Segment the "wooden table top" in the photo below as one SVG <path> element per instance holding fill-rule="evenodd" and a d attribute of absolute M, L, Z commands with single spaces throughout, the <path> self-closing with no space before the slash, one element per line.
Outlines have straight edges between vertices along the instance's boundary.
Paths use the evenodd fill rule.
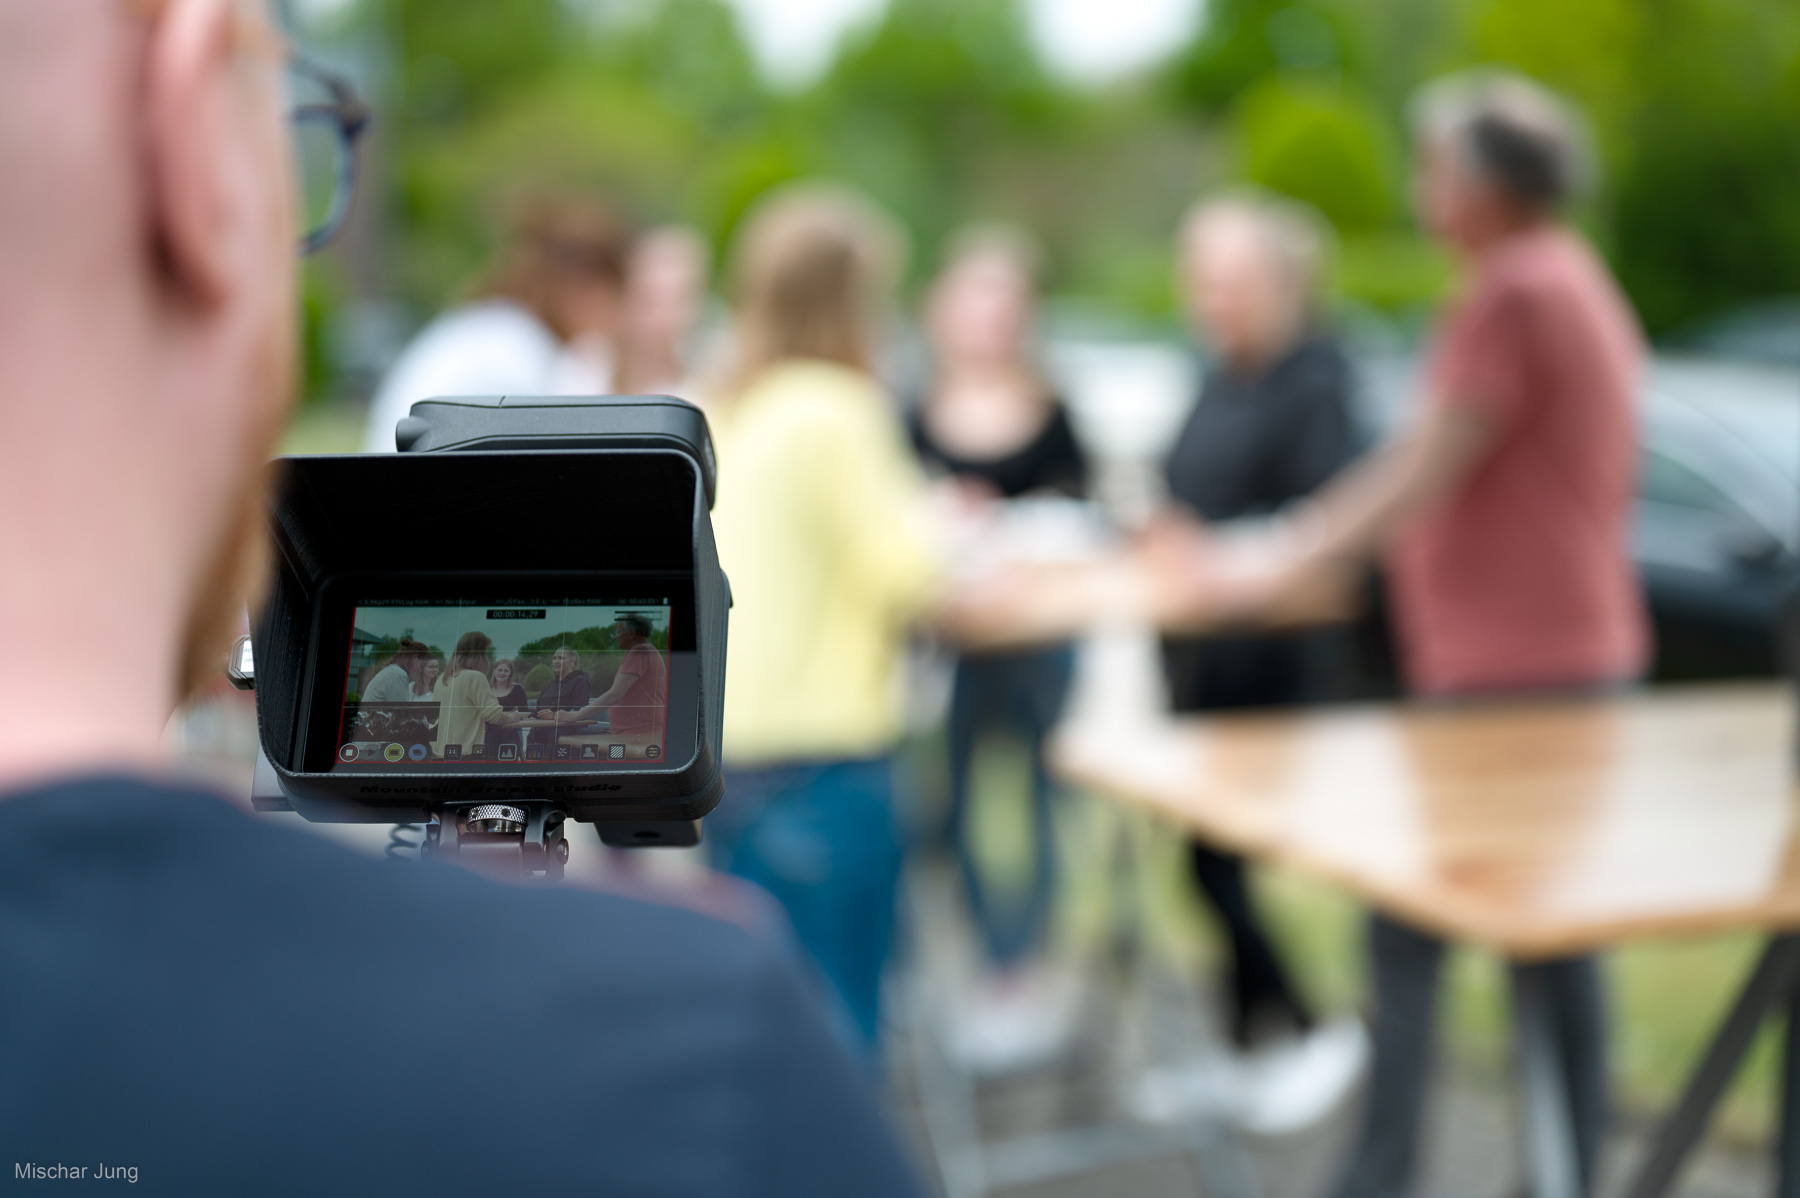
<path fill-rule="evenodd" d="M 1298 714 L 1071 719 L 1055 734 L 1051 757 L 1066 778 L 1143 805 L 1220 845 L 1331 879 L 1392 915 L 1453 938 L 1482 942 L 1519 958 L 1553 956 L 1641 937 L 1745 927 L 1800 928 L 1800 836 L 1793 766 L 1796 709 L 1786 684 L 1731 684 L 1653 690 L 1610 699 L 1312 709 Z"/>

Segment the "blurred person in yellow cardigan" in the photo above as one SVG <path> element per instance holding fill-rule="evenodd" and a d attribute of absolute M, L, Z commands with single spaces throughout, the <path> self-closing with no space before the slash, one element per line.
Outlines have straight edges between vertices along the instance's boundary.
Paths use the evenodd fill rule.
<path fill-rule="evenodd" d="M 889 218 L 851 191 L 805 183 L 774 193 L 748 218 L 735 270 L 735 347 L 731 371 L 709 407 L 720 459 L 715 531 L 733 595 L 725 718 L 726 799 L 709 822 L 708 839 L 715 865 L 764 886 L 789 912 L 798 939 L 836 998 L 850 1039 L 874 1063 L 879 1041 L 881 976 L 891 948 L 900 857 L 890 759 L 902 731 L 901 661 L 909 627 L 933 607 L 944 579 L 925 489 L 894 402 L 871 372 L 878 312 L 897 272 L 903 241 Z"/>

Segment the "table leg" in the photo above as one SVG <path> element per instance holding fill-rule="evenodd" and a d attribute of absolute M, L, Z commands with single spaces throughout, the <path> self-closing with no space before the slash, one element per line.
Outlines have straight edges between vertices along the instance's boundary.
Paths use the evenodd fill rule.
<path fill-rule="evenodd" d="M 1516 973 L 1516 1023 L 1524 1113 L 1527 1169 L 1531 1198 L 1578 1198 L 1580 1191 L 1579 1170 L 1566 1074 L 1556 1032 L 1556 1020 L 1547 979 L 1540 972 L 1527 970 Z"/>
<path fill-rule="evenodd" d="M 1787 999 L 1781 1084 L 1781 1122 L 1778 1131 L 1779 1139 L 1776 1194 L 1778 1198 L 1800 1198 L 1800 987 L 1791 987 L 1792 991 Z"/>
<path fill-rule="evenodd" d="M 1688 1086 L 1676 1110 L 1664 1120 L 1655 1133 L 1650 1157 L 1641 1165 L 1626 1198 L 1659 1198 L 1669 1190 L 1686 1158 L 1704 1130 L 1716 1104 L 1769 1013 L 1778 1006 L 1790 1010 L 1795 998 L 1795 982 L 1800 973 L 1800 936 L 1786 935 L 1772 939 Z M 1784 1133 L 1781 1150 L 1785 1164 L 1791 1138 Z M 1793 1113 L 1784 1110 L 1783 1132 L 1793 1123 Z M 1797 1193 L 1785 1176 L 1781 1194 Z M 1792 1075 L 1794 1049 L 1789 1045 L 1788 1074 Z"/>

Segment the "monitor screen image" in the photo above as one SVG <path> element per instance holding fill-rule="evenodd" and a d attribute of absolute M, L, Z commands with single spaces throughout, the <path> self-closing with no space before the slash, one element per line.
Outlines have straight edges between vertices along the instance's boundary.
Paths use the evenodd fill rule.
<path fill-rule="evenodd" d="M 594 766 L 660 762 L 666 749 L 671 605 L 667 596 L 592 600 L 460 599 L 356 605 L 353 620 L 336 752 L 336 766 L 384 769 L 496 765 Z"/>

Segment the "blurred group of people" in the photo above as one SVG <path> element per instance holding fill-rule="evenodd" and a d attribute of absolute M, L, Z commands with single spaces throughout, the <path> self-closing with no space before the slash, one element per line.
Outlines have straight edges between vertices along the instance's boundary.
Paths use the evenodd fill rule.
<path fill-rule="evenodd" d="M 517 726 L 530 719 L 546 723 L 554 741 L 604 719 L 607 731 L 624 735 L 660 731 L 667 698 L 667 663 L 651 642 L 652 622 L 642 614 L 628 613 L 618 616 L 613 631 L 620 657 L 604 690 L 596 692 L 579 650 L 566 643 L 551 651 L 545 676 L 528 691 L 514 658 L 499 656 L 491 636 L 472 630 L 459 636 L 447 673 L 428 645 L 402 636 L 393 652 L 371 671 L 355 699 L 361 727 L 372 721 L 377 732 L 398 720 L 417 719 L 421 712 L 406 705 L 428 704 L 431 718 L 419 727 L 430 730 L 430 752 L 441 759 L 448 744 L 466 757 L 479 747 L 491 755 L 502 743 L 518 744 Z"/>
<path fill-rule="evenodd" d="M 1321 297 L 1331 253 L 1327 226 L 1305 205 L 1245 188 L 1202 200 L 1177 230 L 1172 266 L 1209 368 L 1164 468 L 1166 509 L 1076 566 L 958 561 L 956 522 L 1017 499 L 1086 497 L 1092 470 L 1037 343 L 1033 316 L 1046 263 L 1031 236 L 1003 225 L 974 227 L 952 239 L 921 306 L 929 370 L 908 390 L 885 377 L 884 337 L 905 263 L 900 226 L 865 197 L 836 184 L 792 184 L 764 198 L 736 235 L 726 348 L 701 372 L 692 351 L 705 293 L 706 252 L 690 234 L 661 229 L 634 240 L 584 206 L 534 209 L 476 299 L 433 322 L 396 366 L 371 415 L 369 448 L 391 448 L 393 423 L 413 400 L 434 393 L 681 390 L 707 407 L 719 453 L 716 535 L 734 596 L 725 720 L 726 798 L 708 822 L 707 848 L 718 867 L 760 884 L 783 905 L 855 1048 L 876 1064 L 904 848 L 894 761 L 906 733 L 903 668 L 909 639 L 923 631 L 960 647 L 947 716 L 949 838 L 1001 1012 L 1045 948 L 1056 891 L 1055 790 L 1043 749 L 1072 684 L 1072 641 L 1099 620 L 1159 629 L 1172 706 L 1187 713 L 1318 700 L 1334 622 L 1354 607 L 1372 565 L 1385 567 L 1407 689 L 1424 699 L 1627 686 L 1646 668 L 1648 631 L 1626 550 L 1635 450 L 1633 395 L 1643 350 L 1637 322 L 1602 262 L 1562 215 L 1591 170 L 1578 120 L 1557 98 L 1517 76 L 1483 72 L 1435 84 L 1415 104 L 1416 196 L 1420 219 L 1458 260 L 1461 280 L 1436 329 L 1419 409 L 1398 436 L 1371 450 L 1352 413 L 1352 371 Z M 1259 916 L 1241 857 L 1195 840 L 1192 876 L 1226 934 L 1230 1038 L 1245 1053 L 1285 1045 L 1302 1091 L 1271 1124 L 1318 1116 L 1356 1079 L 1368 1052 L 1360 1027 L 1321 1026 Z M 1370 1101 L 1338 1198 L 1402 1193 L 1414 1167 L 1442 942 L 1379 915 L 1369 930 L 1375 989 Z M 984 874 L 969 815 L 976 743 L 996 728 L 1016 735 L 1029 751 L 1032 866 L 1023 887 L 997 888 Z M 1555 1001 L 1582 1167 L 1590 1178 L 1605 1114 L 1604 1033 L 1596 963 L 1582 958 L 1527 966 Z"/>

